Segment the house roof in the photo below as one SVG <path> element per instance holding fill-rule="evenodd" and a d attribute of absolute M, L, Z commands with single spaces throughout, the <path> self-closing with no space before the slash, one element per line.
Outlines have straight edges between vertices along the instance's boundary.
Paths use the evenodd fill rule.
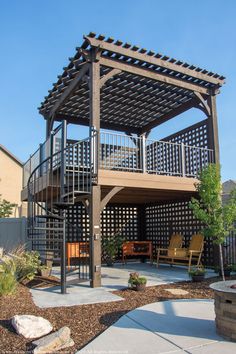
<path fill-rule="evenodd" d="M 21 161 L 13 154 L 4 146 L 1 144 L 0 145 L 0 150 L 1 150 L 6 154 L 17 163 L 21 166 L 23 166 L 23 162 Z"/>
<path fill-rule="evenodd" d="M 233 180 L 231 179 L 226 181 L 222 184 L 223 190 L 223 194 L 230 194 L 233 189 L 236 188 L 236 180 Z"/>
<path fill-rule="evenodd" d="M 100 119 L 102 128 L 107 128 L 121 130 L 133 128 L 138 131 L 154 127 L 195 106 L 199 106 L 199 95 L 206 99 L 209 94 L 219 92 L 219 88 L 224 84 L 225 80 L 223 76 L 176 59 L 127 43 L 90 32 L 84 36 L 84 40 L 81 46 L 77 48 L 74 57 L 68 58 L 70 62 L 51 89 L 39 108 L 39 111 L 46 119 L 53 116 L 58 121 L 65 119 L 73 123 L 89 125 L 89 80 L 88 65 L 94 52 L 99 51 L 100 74 L 101 80 L 111 73 L 110 77 L 101 88 Z"/>

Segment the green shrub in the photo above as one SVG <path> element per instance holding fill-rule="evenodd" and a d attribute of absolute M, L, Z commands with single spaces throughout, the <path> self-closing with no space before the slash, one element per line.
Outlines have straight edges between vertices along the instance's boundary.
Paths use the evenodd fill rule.
<path fill-rule="evenodd" d="M 21 248 L 19 248 L 6 256 L 3 260 L 0 266 L 0 272 L 8 273 L 12 273 L 17 281 L 21 282 L 25 280 L 32 280 L 37 272 L 41 265 L 40 256 L 38 252 L 34 251 L 26 251 Z"/>
<path fill-rule="evenodd" d="M 35 251 L 24 251 L 17 254 L 16 254 L 14 258 L 15 268 L 15 272 L 17 281 L 21 282 L 26 279 L 31 280 L 35 277 L 35 275 L 40 267 L 41 264 L 40 257 L 39 253 Z"/>
<path fill-rule="evenodd" d="M 204 268 L 202 266 L 201 268 L 197 268 L 193 269 L 188 272 L 189 274 L 189 276 L 193 276 L 204 275 L 206 272 Z"/>
<path fill-rule="evenodd" d="M 15 291 L 17 284 L 17 282 L 15 276 L 11 271 L 6 271 L 8 272 L 0 272 L 0 296 L 13 294 L 12 293 Z"/>
<path fill-rule="evenodd" d="M 130 276 L 128 282 L 131 286 L 131 287 L 135 287 L 137 285 L 142 284 L 146 284 L 147 282 L 147 281 L 146 277 L 142 276 L 139 276 L 139 273 L 135 272 L 134 273 L 130 273 Z"/>

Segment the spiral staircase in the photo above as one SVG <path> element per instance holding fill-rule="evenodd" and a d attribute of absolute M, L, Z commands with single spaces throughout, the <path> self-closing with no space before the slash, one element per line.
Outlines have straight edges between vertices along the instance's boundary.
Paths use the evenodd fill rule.
<path fill-rule="evenodd" d="M 66 124 L 62 124 L 51 135 L 44 144 L 41 144 L 39 151 L 40 158 L 35 168 L 31 169 L 27 183 L 28 197 L 28 236 L 32 243 L 32 248 L 40 253 L 42 258 L 46 258 L 52 254 L 54 261 L 59 263 L 61 267 L 61 278 L 62 292 L 66 292 L 66 276 L 67 272 L 66 261 L 66 244 L 69 233 L 73 231 L 73 235 L 76 235 L 76 242 L 82 241 L 82 231 L 80 225 L 69 224 L 67 215 L 68 209 L 76 203 L 76 199 L 82 195 L 86 196 L 90 194 L 92 184 L 95 177 L 92 159 L 93 144 L 95 139 L 95 136 L 80 141 L 74 142 L 66 139 Z M 89 259 L 83 259 L 80 263 L 76 264 L 76 276 L 72 281 L 78 281 L 89 280 L 90 276 L 89 267 Z"/>

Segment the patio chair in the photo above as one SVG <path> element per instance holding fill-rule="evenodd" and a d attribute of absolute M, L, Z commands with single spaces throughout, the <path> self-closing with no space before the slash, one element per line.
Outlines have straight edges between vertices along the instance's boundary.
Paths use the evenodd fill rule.
<path fill-rule="evenodd" d="M 201 234 L 196 234 L 192 236 L 192 237 L 188 248 L 184 248 L 176 249 L 175 252 L 174 256 L 172 258 L 172 264 L 184 265 L 188 264 L 188 271 L 190 271 L 192 266 L 194 265 L 194 266 L 198 267 L 202 266 L 201 259 L 202 254 L 204 247 L 204 236 Z"/>
<path fill-rule="evenodd" d="M 171 263 L 172 265 L 172 260 L 173 256 L 175 256 L 177 248 L 179 253 L 182 246 L 183 240 L 183 236 L 179 234 L 173 234 L 170 239 L 169 245 L 168 248 L 158 248 L 157 251 L 157 268 L 159 265 L 160 260 L 161 260 L 165 263 Z"/>

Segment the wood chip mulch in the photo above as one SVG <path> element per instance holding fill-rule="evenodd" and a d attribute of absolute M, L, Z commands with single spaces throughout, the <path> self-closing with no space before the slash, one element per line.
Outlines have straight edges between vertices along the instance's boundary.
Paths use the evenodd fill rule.
<path fill-rule="evenodd" d="M 41 316 L 47 319 L 52 323 L 54 330 L 58 330 L 63 326 L 68 326 L 71 330 L 71 336 L 75 343 L 75 346 L 66 350 L 59 351 L 62 353 L 73 354 L 84 346 L 116 321 L 123 315 L 129 311 L 149 303 L 174 299 L 193 298 L 197 298 L 206 299 L 213 298 L 213 291 L 209 288 L 209 284 L 221 280 L 217 278 L 207 279 L 200 283 L 183 282 L 146 288 L 145 292 L 138 292 L 129 289 L 113 292 L 125 299 L 124 301 L 112 302 L 97 304 L 68 307 L 62 307 L 43 309 L 38 308 L 33 302 L 28 286 L 19 285 L 16 294 L 6 297 L 0 297 L 0 353 L 29 353 L 32 342 L 16 334 L 11 326 L 9 319 L 15 315 L 27 314 Z M 176 296 L 165 290 L 166 288 L 182 289 L 190 292 L 186 295 Z M 50 281 L 46 281 L 47 286 Z M 31 286 L 35 286 L 34 282 Z M 38 282 L 43 284 L 43 281 Z"/>

